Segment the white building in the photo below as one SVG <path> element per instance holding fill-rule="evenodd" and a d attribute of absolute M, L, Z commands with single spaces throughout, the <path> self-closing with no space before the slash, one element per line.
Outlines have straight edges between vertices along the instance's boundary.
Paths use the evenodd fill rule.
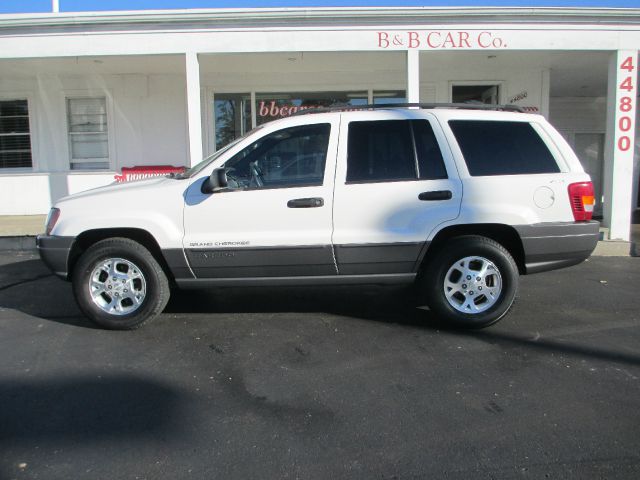
<path fill-rule="evenodd" d="M 640 45 L 640 9 L 460 8 L 327 8 L 318 9 L 254 9 L 0 15 L 0 215 L 45 213 L 58 197 L 113 182 L 123 167 L 192 164 L 232 138 L 272 118 L 290 113 L 298 107 L 344 103 L 485 101 L 516 104 L 545 115 L 569 140 L 594 180 L 604 222 L 614 239 L 629 240 L 631 212 L 638 207 L 638 155 L 635 141 L 638 49 Z M 108 208 L 127 208 L 123 205 L 104 205 Z"/>

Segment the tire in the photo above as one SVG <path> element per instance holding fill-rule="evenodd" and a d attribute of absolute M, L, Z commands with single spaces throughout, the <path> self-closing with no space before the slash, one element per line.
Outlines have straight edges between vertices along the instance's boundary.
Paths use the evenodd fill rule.
<path fill-rule="evenodd" d="M 421 289 L 425 295 L 428 306 L 438 318 L 453 326 L 467 328 L 482 328 L 495 324 L 508 312 L 514 302 L 518 285 L 518 268 L 512 256 L 503 246 L 491 239 L 480 236 L 461 236 L 448 241 L 447 245 L 432 253 L 421 280 Z"/>
<path fill-rule="evenodd" d="M 149 251 L 139 243 L 126 238 L 110 238 L 96 243 L 84 252 L 73 269 L 72 278 L 74 296 L 82 312 L 92 321 L 103 328 L 115 330 L 131 330 L 136 329 L 149 322 L 163 311 L 169 299 L 170 293 L 168 280 L 160 265 Z"/>

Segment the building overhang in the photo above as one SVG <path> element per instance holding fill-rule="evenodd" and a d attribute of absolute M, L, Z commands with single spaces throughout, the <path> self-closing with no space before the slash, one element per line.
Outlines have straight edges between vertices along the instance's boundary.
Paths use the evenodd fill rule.
<path fill-rule="evenodd" d="M 267 8 L 221 9 L 158 10 L 136 11 L 37 13 L 0 15 L 0 30 L 3 34 L 34 31 L 39 29 L 48 32 L 89 29 L 93 31 L 97 28 L 108 30 L 130 30 L 156 28 L 243 28 L 292 26 L 303 27 L 314 27 L 332 25 L 362 27 L 377 25 L 413 25 L 417 26 L 463 24 L 548 24 L 640 26 L 640 8 L 598 8 L 458 7 L 342 7 L 338 8 Z"/>
<path fill-rule="evenodd" d="M 466 51 L 610 51 L 636 48 L 640 41 L 640 9 L 582 8 L 404 7 L 344 8 L 201 9 L 185 10 L 96 12 L 0 15 L 0 58 L 8 59 L 129 55 L 167 55 L 193 52 L 201 54 L 218 53 L 389 51 Z"/>

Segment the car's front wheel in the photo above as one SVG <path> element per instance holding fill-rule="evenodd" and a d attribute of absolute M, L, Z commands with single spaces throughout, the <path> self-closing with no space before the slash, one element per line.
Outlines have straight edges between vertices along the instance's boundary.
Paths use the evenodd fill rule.
<path fill-rule="evenodd" d="M 440 318 L 456 326 L 471 328 L 482 328 L 496 323 L 508 312 L 514 301 L 518 284 L 518 269 L 513 257 L 503 246 L 491 239 L 480 236 L 462 236 L 449 241 L 446 246 L 434 253 L 426 268 L 421 282 L 429 307 Z"/>
<path fill-rule="evenodd" d="M 84 252 L 75 266 L 72 276 L 74 294 L 79 307 L 86 316 L 100 326 L 109 329 L 129 330 L 138 328 L 162 312 L 169 298 L 169 286 L 167 278 L 162 268 L 150 252 L 142 245 L 132 240 L 124 238 L 113 238 L 99 241 Z"/>

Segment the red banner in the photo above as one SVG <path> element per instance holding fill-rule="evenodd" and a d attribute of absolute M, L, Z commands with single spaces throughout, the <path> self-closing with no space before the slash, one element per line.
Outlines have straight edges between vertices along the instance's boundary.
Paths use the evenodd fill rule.
<path fill-rule="evenodd" d="M 159 166 L 145 166 L 123 167 L 122 170 L 121 175 L 115 175 L 114 178 L 116 182 L 124 182 L 160 176 L 164 176 L 173 173 L 181 173 L 185 171 L 185 167 L 177 167 L 165 165 Z"/>

